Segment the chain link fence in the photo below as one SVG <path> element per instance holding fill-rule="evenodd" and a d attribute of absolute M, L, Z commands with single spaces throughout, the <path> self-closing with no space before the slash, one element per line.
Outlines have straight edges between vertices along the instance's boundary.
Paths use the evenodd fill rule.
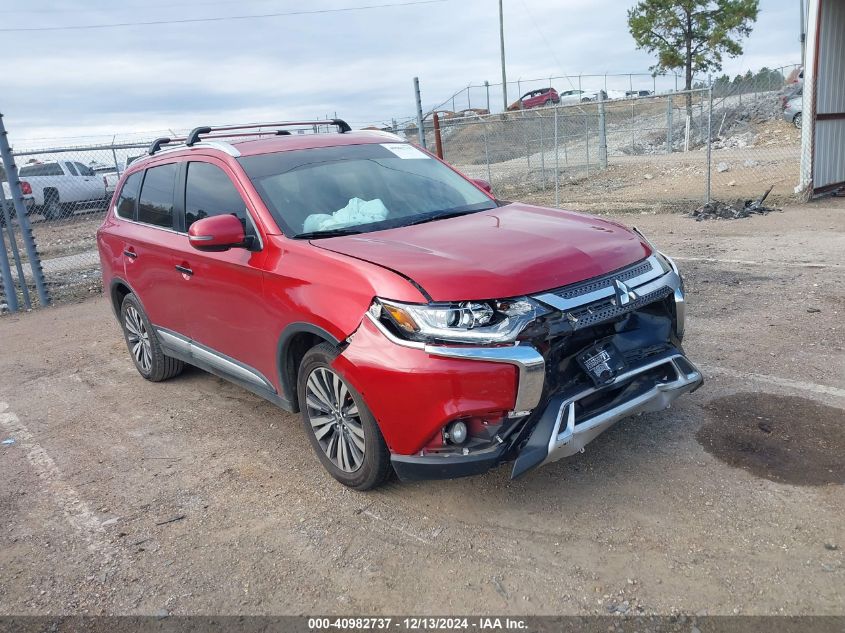
<path fill-rule="evenodd" d="M 130 162 L 144 153 L 148 143 L 16 151 L 14 156 L 29 222 L 41 262 L 47 293 L 53 301 L 73 300 L 102 290 L 95 236 L 120 175 Z M 3 173 L 3 182 L 5 213 L 0 213 L 5 248 L 15 280 L 17 304 L 25 308 L 35 295 L 35 281 L 27 255 L 21 248 L 23 240 L 10 186 Z M 4 287 L 0 297 L 0 304 L 10 304 Z M 19 283 L 22 275 L 25 283 Z"/>
<path fill-rule="evenodd" d="M 590 212 L 689 212 L 711 199 L 730 202 L 757 198 L 771 186 L 770 201 L 781 203 L 796 199 L 795 188 L 799 180 L 801 144 L 801 83 L 785 84 L 780 71 L 762 72 L 747 79 L 715 82 L 713 86 L 661 95 L 633 96 L 604 100 L 600 98 L 570 105 L 558 104 L 495 114 L 474 111 L 437 113 L 444 158 L 468 176 L 488 180 L 499 197 L 578 209 Z M 426 146 L 433 151 L 438 146 L 433 121 L 428 117 L 424 125 Z M 411 121 L 395 131 L 413 142 L 419 141 L 417 124 Z"/>
<path fill-rule="evenodd" d="M 726 202 L 755 199 L 772 185 L 771 201 L 778 204 L 797 199 L 801 154 L 801 82 L 787 83 L 781 70 L 752 74 L 734 79 L 717 78 L 713 85 L 689 91 L 608 98 L 490 114 L 481 111 L 445 112 L 439 118 L 441 146 L 446 160 L 470 177 L 490 181 L 497 198 L 602 213 L 690 212 L 710 198 Z M 128 143 L 13 151 L 28 221 L 18 218 L 5 172 L 0 170 L 4 196 L 0 201 L 0 226 L 3 236 L 0 252 L 0 311 L 13 305 L 25 308 L 36 303 L 38 267 L 31 265 L 25 238 L 29 233 L 40 257 L 45 289 L 53 301 L 70 301 L 102 290 L 95 236 L 120 175 L 134 159 L 144 154 L 150 143 L 135 139 Z M 415 143 L 419 137 L 415 121 L 392 126 L 393 131 Z M 428 118 L 423 128 L 427 147 L 434 151 L 437 142 L 432 119 Z"/>

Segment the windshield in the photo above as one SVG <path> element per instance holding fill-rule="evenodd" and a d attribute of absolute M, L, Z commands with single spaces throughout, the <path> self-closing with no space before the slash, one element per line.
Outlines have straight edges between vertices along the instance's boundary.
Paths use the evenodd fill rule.
<path fill-rule="evenodd" d="M 361 233 L 429 221 L 444 217 L 494 208 L 497 204 L 472 184 L 444 165 L 411 145 L 403 143 L 387 143 L 328 147 L 297 151 L 280 152 L 240 158 L 240 162 L 264 202 L 287 236 L 316 238 L 349 233 Z"/>

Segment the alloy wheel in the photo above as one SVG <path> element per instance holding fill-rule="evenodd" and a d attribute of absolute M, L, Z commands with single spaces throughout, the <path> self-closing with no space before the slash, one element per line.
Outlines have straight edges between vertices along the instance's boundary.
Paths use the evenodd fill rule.
<path fill-rule="evenodd" d="M 365 434 L 357 405 L 342 378 L 328 368 L 318 367 L 308 377 L 306 384 L 306 408 L 309 421 L 316 438 L 327 457 L 339 469 L 348 473 L 357 471 L 363 465 L 365 452 Z"/>
<path fill-rule="evenodd" d="M 124 322 L 127 334 L 127 340 L 131 351 L 136 362 L 143 372 L 148 373 L 151 371 L 152 363 L 152 355 L 149 334 L 139 313 L 136 308 L 130 305 L 126 308 Z"/>

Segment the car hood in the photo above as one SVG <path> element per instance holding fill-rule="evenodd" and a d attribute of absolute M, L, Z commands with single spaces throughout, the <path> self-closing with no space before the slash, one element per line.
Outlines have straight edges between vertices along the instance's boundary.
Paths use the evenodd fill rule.
<path fill-rule="evenodd" d="M 514 297 L 556 288 L 611 272 L 649 256 L 650 248 L 636 234 L 620 225 L 594 217 L 571 212 L 513 203 L 487 211 L 405 227 L 390 229 L 359 235 L 313 240 L 315 246 L 370 262 L 395 271 L 421 287 L 435 301 L 481 300 Z"/>

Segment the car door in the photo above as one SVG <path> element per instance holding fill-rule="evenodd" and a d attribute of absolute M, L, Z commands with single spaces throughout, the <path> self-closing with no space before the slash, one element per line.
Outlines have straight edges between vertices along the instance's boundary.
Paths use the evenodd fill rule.
<path fill-rule="evenodd" d="M 73 162 L 68 161 L 64 161 L 59 163 L 63 171 L 62 176 L 58 177 L 58 184 L 59 196 L 62 203 L 78 202 L 87 199 L 85 198 L 86 192 L 82 180 Z"/>
<path fill-rule="evenodd" d="M 122 242 L 122 254 L 126 280 L 141 302 L 153 326 L 157 329 L 163 329 L 181 334 L 187 330 L 186 305 L 181 294 L 183 287 L 183 274 L 177 267 L 177 255 L 188 248 L 187 235 L 177 231 L 174 224 L 176 201 L 176 184 L 183 168 L 181 163 L 171 162 L 149 167 L 135 184 L 140 187 L 136 204 L 124 202 L 127 186 L 133 181 L 134 173 L 128 177 L 118 200 L 117 216 L 130 221 L 120 223 L 115 230 Z"/>
<path fill-rule="evenodd" d="M 215 367 L 255 386 L 272 389 L 271 382 L 276 372 L 276 353 L 279 319 L 267 309 L 262 299 L 265 256 L 262 237 L 254 220 L 254 214 L 235 173 L 225 162 L 214 158 L 198 156 L 187 164 L 184 195 L 184 230 L 188 230 L 192 223 L 202 218 L 231 213 L 241 220 L 246 234 L 255 244 L 250 248 L 234 248 L 221 252 L 205 252 L 188 247 L 181 255 L 180 265 L 192 272 L 181 281 L 180 300 L 190 308 L 188 331 L 196 354 L 204 355 L 201 359 Z"/>
<path fill-rule="evenodd" d="M 105 196 L 105 186 L 103 177 L 98 175 L 89 167 L 76 161 L 74 164 L 79 172 L 83 187 L 85 191 L 85 200 L 102 200 Z"/>

